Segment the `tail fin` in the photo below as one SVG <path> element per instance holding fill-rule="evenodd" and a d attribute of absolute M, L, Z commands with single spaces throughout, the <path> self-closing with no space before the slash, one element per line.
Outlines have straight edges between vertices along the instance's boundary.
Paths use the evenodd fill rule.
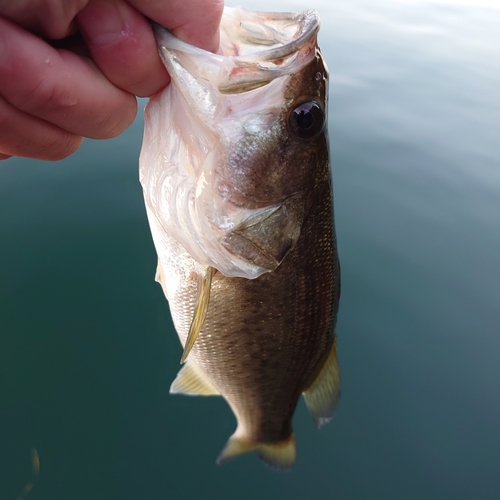
<path fill-rule="evenodd" d="M 296 445 L 293 432 L 288 439 L 275 443 L 257 443 L 232 435 L 217 458 L 217 464 L 221 465 L 243 454 L 251 452 L 257 452 L 260 459 L 267 465 L 275 469 L 284 470 L 290 469 L 294 463 L 296 458 Z"/>

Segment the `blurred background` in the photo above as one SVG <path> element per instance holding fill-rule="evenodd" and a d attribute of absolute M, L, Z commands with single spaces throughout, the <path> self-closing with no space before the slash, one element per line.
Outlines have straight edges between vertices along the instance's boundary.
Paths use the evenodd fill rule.
<path fill-rule="evenodd" d="M 154 281 L 156 256 L 148 228 L 137 171 L 143 124 L 141 111 L 129 131 L 112 141 L 86 141 L 78 152 L 62 162 L 50 163 L 16 158 L 0 163 L 0 500 L 15 500 L 31 477 L 31 448 L 38 449 L 41 471 L 28 500 L 250 499 L 500 499 L 500 1 L 472 0 L 431 2 L 382 0 L 240 1 L 250 10 L 298 11 L 314 7 L 322 17 L 320 44 L 330 70 L 330 131 L 337 229 L 344 281 L 337 334 L 343 393 L 338 413 L 331 424 L 316 432 L 302 401 L 294 419 L 299 458 L 292 472 L 278 473 L 266 467 L 252 454 L 219 468 L 214 460 L 236 425 L 232 413 L 223 399 L 168 396 L 168 387 L 179 368 L 180 348 L 161 289 Z"/>

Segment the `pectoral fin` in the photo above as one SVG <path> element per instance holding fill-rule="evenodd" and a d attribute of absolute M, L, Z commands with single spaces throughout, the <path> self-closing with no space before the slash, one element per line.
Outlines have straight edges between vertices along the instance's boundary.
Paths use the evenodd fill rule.
<path fill-rule="evenodd" d="M 320 428 L 332 419 L 337 406 L 340 395 L 340 373 L 336 355 L 336 337 L 335 337 L 329 354 L 320 371 L 312 383 L 303 393 L 304 398 L 309 411 L 313 417 L 315 426 Z"/>
<path fill-rule="evenodd" d="M 199 276 L 198 289 L 198 296 L 194 314 L 185 344 L 183 353 L 180 361 L 181 365 L 185 362 L 190 352 L 196 341 L 204 323 L 208 307 L 210 295 L 211 283 L 215 270 L 213 267 L 208 266 L 205 271 L 204 274 Z"/>
<path fill-rule="evenodd" d="M 208 396 L 211 395 L 221 395 L 218 391 L 196 365 L 189 360 L 181 369 L 172 383 L 169 392 L 173 394 L 200 395 Z"/>

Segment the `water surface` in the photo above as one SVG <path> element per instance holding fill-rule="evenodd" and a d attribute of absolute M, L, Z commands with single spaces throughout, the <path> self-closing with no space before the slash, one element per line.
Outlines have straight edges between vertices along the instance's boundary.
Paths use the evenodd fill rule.
<path fill-rule="evenodd" d="M 344 283 L 338 329 L 343 385 L 342 403 L 332 424 L 316 432 L 302 402 L 294 420 L 298 449 L 298 462 L 291 473 L 275 473 L 250 455 L 220 468 L 213 461 L 236 425 L 230 410 L 222 399 L 169 397 L 167 388 L 177 372 L 181 352 L 160 287 L 153 281 L 156 262 L 136 172 L 142 132 L 141 116 L 122 137 L 106 142 L 87 141 L 75 155 L 57 164 L 16 158 L 0 164 L 0 500 L 15 499 L 30 476 L 30 448 L 37 447 L 42 471 L 29 499 L 119 500 L 215 498 L 220 499 L 273 499 L 278 497 L 324 499 L 500 499 L 500 203 L 500 10 L 450 4 L 349 0 L 306 2 L 272 0 L 246 3 L 246 7 L 273 10 L 301 10 L 314 6 L 322 15 L 321 44 L 331 74 L 330 129 L 337 225 Z"/>

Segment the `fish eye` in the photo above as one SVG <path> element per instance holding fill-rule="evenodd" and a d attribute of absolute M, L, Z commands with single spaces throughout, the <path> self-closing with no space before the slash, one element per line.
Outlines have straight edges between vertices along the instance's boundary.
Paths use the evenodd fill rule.
<path fill-rule="evenodd" d="M 293 108 L 289 114 L 288 119 L 289 128 L 299 139 L 311 139 L 320 134 L 324 127 L 325 117 L 323 109 L 316 101 L 306 101 L 308 102 L 303 102 Z"/>

